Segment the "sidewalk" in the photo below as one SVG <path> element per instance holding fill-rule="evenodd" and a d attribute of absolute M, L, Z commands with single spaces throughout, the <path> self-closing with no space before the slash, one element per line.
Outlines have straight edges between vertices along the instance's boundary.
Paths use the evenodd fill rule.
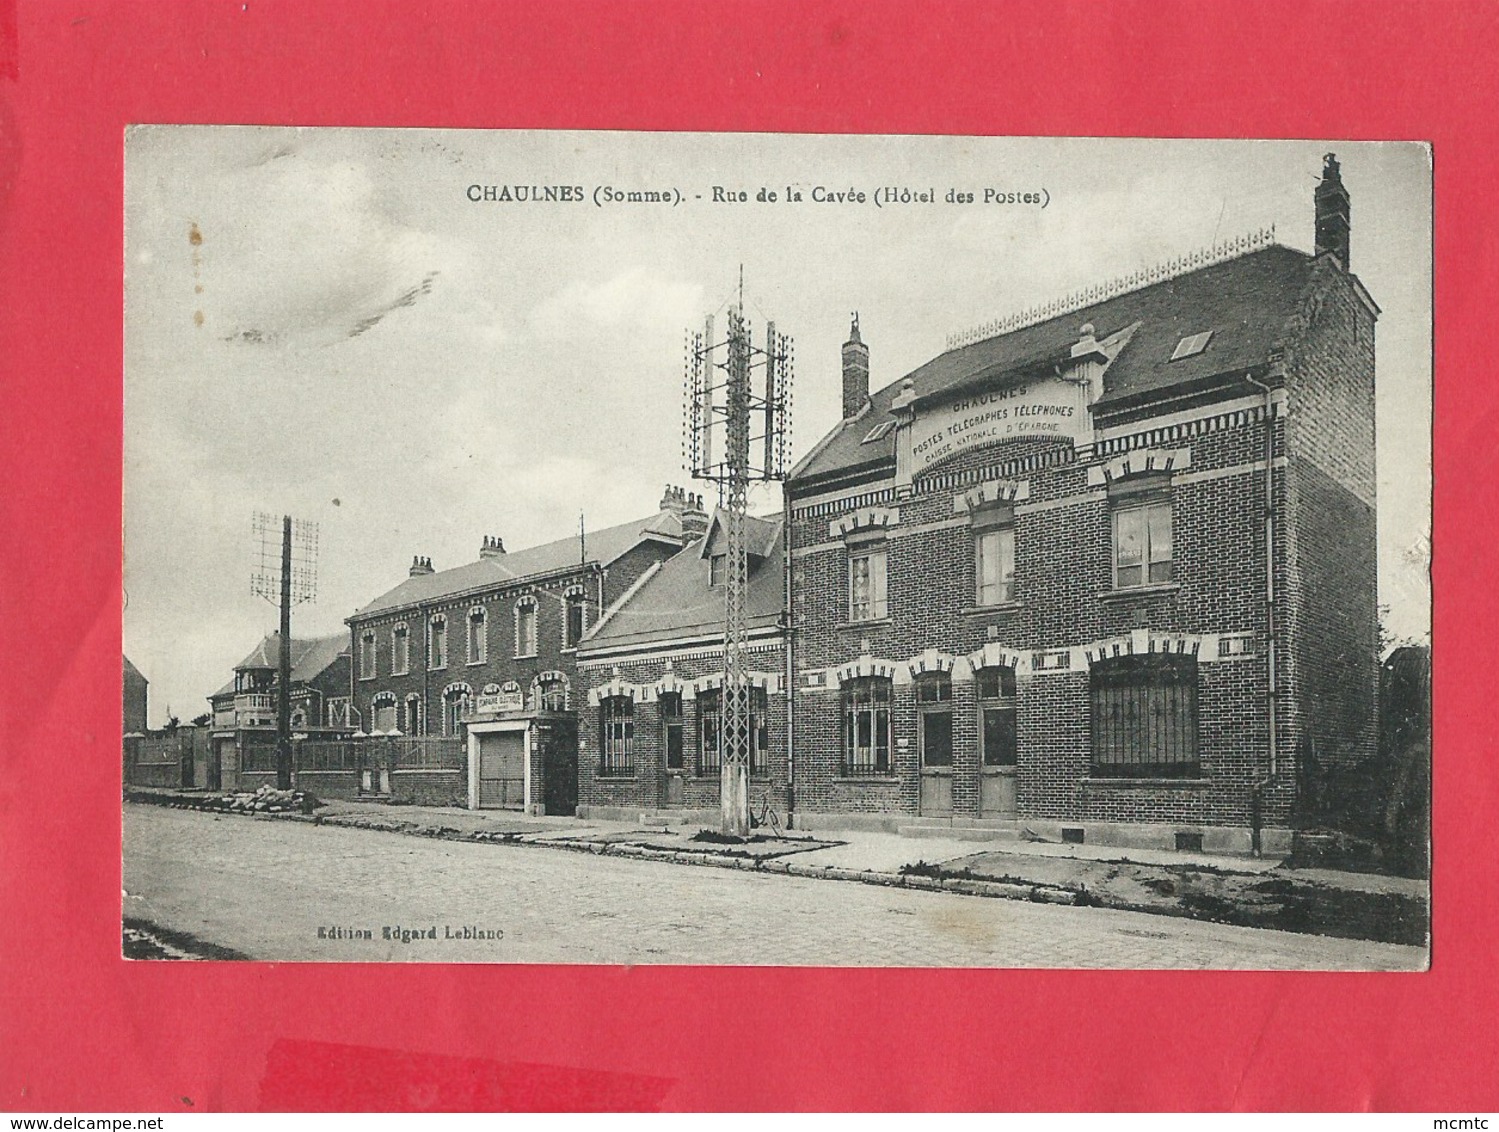
<path fill-rule="evenodd" d="M 513 812 L 328 800 L 314 814 L 286 813 L 253 815 L 263 820 L 290 820 L 420 836 L 492 842 L 784 874 L 1053 903 L 1105 907 L 1320 934 L 1421 945 L 1427 942 L 1428 886 L 1425 880 L 1318 869 L 1290 870 L 1276 860 L 1008 839 L 993 842 L 866 831 L 789 831 L 779 838 L 757 835 L 747 842 L 725 843 L 693 827 L 643 826 L 633 822 L 533 816 Z M 207 797 L 198 791 L 133 790 L 130 800 L 191 807 Z"/>

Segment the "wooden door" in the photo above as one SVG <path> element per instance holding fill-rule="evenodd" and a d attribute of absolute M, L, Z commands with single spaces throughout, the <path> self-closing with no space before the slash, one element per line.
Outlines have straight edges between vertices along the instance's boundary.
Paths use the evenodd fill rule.
<path fill-rule="evenodd" d="M 952 788 L 952 718 L 951 710 L 931 710 L 920 713 L 921 773 L 919 811 L 924 816 L 950 816 L 953 811 Z"/>

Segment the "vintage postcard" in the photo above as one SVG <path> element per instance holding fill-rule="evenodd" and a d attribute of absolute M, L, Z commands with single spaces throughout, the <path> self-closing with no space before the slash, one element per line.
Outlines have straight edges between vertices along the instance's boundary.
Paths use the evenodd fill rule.
<path fill-rule="evenodd" d="M 137 126 L 125 138 L 124 952 L 128 957 L 292 961 L 1425 970 L 1429 953 L 1432 151 L 1422 144 Z"/>

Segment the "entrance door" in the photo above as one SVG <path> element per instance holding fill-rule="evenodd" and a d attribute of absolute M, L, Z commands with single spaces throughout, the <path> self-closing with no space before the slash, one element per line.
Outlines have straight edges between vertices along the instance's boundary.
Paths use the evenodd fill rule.
<path fill-rule="evenodd" d="M 544 812 L 548 815 L 570 816 L 576 813 L 578 787 L 577 724 L 575 718 L 559 717 L 550 721 L 540 730 L 543 754 L 543 792 Z"/>
<path fill-rule="evenodd" d="M 988 668 L 979 672 L 980 734 L 982 749 L 982 770 L 980 782 L 980 816 L 1004 819 L 1014 818 L 1017 814 L 1016 799 L 1017 742 L 1015 686 L 1013 668 Z"/>
<path fill-rule="evenodd" d="M 917 692 L 920 727 L 919 734 L 921 765 L 919 811 L 922 816 L 949 817 L 953 811 L 952 769 L 953 763 L 951 685 L 946 674 L 934 674 L 918 681 Z"/>
<path fill-rule="evenodd" d="M 518 730 L 479 734 L 478 807 L 521 810 L 524 806 L 524 771 L 525 745 L 524 730 Z"/>
<path fill-rule="evenodd" d="M 920 813 L 924 816 L 950 816 L 953 812 L 952 789 L 952 724 L 950 712 L 928 712 L 921 715 L 921 746 L 922 762 L 920 792 Z"/>

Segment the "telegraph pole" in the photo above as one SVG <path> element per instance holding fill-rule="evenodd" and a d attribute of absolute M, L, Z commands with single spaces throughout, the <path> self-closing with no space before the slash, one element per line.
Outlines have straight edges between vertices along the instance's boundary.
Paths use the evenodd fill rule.
<path fill-rule="evenodd" d="M 292 747 L 290 718 L 291 646 L 292 520 L 289 514 L 283 517 L 281 555 L 277 719 L 277 756 L 276 761 L 277 789 L 290 790 L 292 783 Z"/>
<path fill-rule="evenodd" d="M 251 592 L 276 604 L 279 610 L 279 646 L 277 664 L 276 721 L 276 772 L 278 789 L 286 790 L 292 787 L 293 755 L 291 728 L 291 610 L 294 604 L 316 599 L 317 523 L 283 515 L 278 522 L 273 515 L 256 511 L 253 517 L 253 530 L 256 540 L 256 562 L 251 578 Z"/>
<path fill-rule="evenodd" d="M 755 733 L 751 692 L 745 654 L 745 604 L 748 576 L 746 524 L 748 488 L 752 481 L 784 480 L 788 446 L 792 372 L 790 339 L 767 322 L 763 347 L 756 347 L 744 311 L 742 269 L 737 303 L 729 311 L 727 339 L 716 343 L 710 314 L 700 335 L 689 332 L 684 352 L 687 444 L 691 475 L 719 484 L 720 515 L 726 539 L 725 558 L 724 668 L 720 695 L 721 829 L 725 833 L 744 837 L 749 831 L 749 774 Z M 757 369 L 763 377 L 763 393 L 755 392 L 753 378 Z M 762 440 L 758 461 L 751 442 Z M 757 423 L 764 429 L 758 437 L 751 434 Z"/>

